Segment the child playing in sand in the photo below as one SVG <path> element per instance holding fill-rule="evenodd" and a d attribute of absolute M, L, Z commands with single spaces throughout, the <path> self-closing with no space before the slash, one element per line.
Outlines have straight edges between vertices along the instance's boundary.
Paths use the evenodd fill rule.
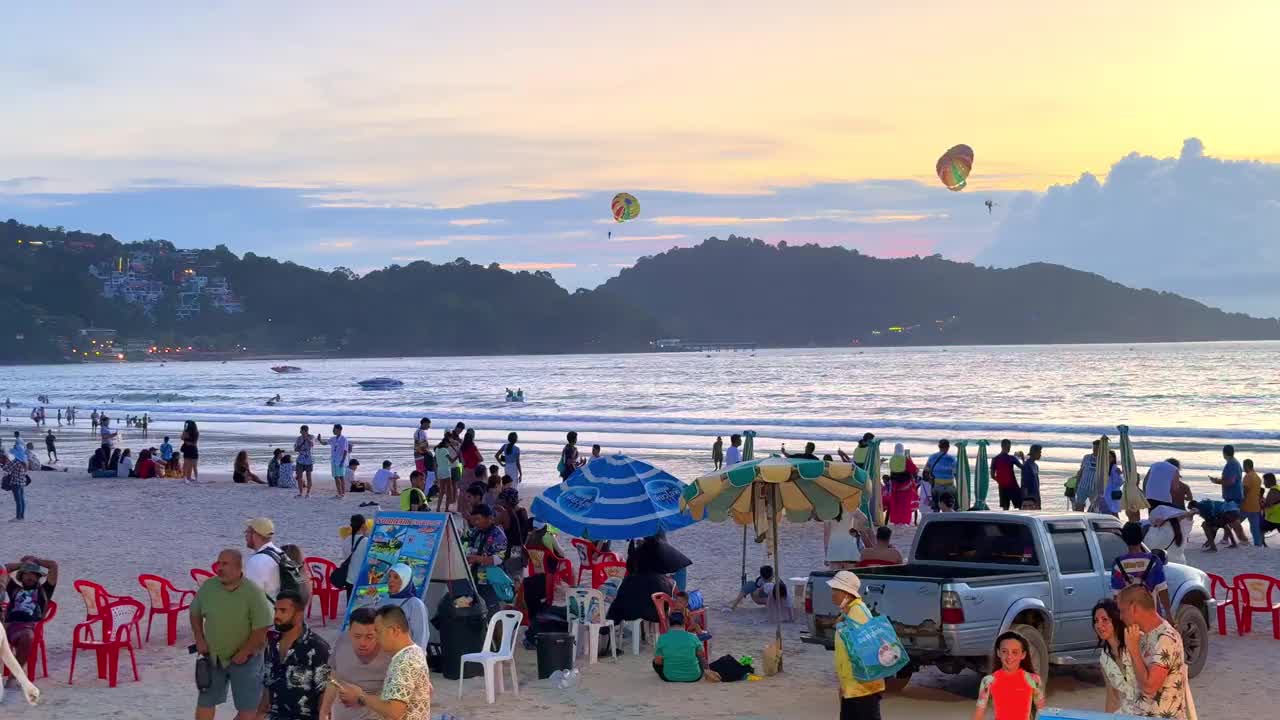
<path fill-rule="evenodd" d="M 985 718 L 988 704 L 992 705 L 995 720 L 1031 720 L 1033 703 L 1036 709 L 1043 709 L 1045 705 L 1045 695 L 1040 677 L 1036 674 L 1031 660 L 1029 643 L 1022 635 L 1012 631 L 1001 634 L 997 640 L 993 665 L 999 668 L 981 680 L 977 705 L 972 720 L 981 720 Z"/>
<path fill-rule="evenodd" d="M 708 641 L 712 636 L 701 624 L 698 618 L 703 616 L 694 614 L 690 609 L 690 598 L 687 592 L 678 590 L 672 594 L 670 613 L 680 612 L 685 619 L 685 630 L 697 636 L 699 640 Z"/>

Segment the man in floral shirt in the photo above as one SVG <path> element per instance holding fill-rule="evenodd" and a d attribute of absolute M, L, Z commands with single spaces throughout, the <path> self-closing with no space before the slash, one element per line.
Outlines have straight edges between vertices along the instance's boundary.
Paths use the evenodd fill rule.
<path fill-rule="evenodd" d="M 275 630 L 269 633 L 266 648 L 263 683 L 265 689 L 258 707 L 259 713 L 268 720 L 319 720 L 323 695 L 330 677 L 330 647 L 326 641 L 312 632 L 304 622 L 304 602 L 299 594 L 286 589 L 277 596 L 274 613 Z"/>
<path fill-rule="evenodd" d="M 467 559 L 477 583 L 477 591 L 490 607 L 496 607 L 499 601 L 488 577 L 488 568 L 495 567 L 500 569 L 505 556 L 508 542 L 504 530 L 495 524 L 493 509 L 482 503 L 472 507 L 469 520 L 471 526 L 462 539 L 466 549 Z"/>
<path fill-rule="evenodd" d="M 344 703 L 366 707 L 381 717 L 402 720 L 430 720 L 432 687 L 425 652 L 413 642 L 405 613 L 396 605 L 385 605 L 376 612 L 375 626 L 379 643 L 384 651 L 391 656 L 381 695 L 377 697 L 367 694 L 356 685 L 340 682 L 339 696 Z"/>
<path fill-rule="evenodd" d="M 1139 693 L 1136 699 L 1125 703 L 1120 709 L 1121 713 L 1135 716 L 1187 720 L 1187 699 L 1189 692 L 1182 638 L 1177 631 L 1158 614 L 1153 594 L 1142 585 L 1132 585 L 1121 591 L 1118 598 L 1122 619 L 1125 623 L 1125 646 L 1132 659 Z"/>

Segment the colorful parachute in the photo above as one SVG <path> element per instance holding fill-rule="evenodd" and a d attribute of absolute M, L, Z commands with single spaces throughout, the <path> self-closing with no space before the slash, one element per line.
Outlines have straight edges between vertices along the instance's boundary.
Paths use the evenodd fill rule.
<path fill-rule="evenodd" d="M 612 213 L 615 220 L 620 223 L 638 217 L 640 212 L 640 205 L 637 199 L 632 195 L 628 193 L 619 193 L 613 197 L 611 205 Z"/>
<path fill-rule="evenodd" d="M 939 178 L 948 189 L 954 191 L 959 191 L 965 189 L 967 182 L 967 178 L 971 171 L 974 159 L 974 151 L 969 146 L 962 144 L 951 148 L 938 159 L 936 166 L 936 172 Z"/>

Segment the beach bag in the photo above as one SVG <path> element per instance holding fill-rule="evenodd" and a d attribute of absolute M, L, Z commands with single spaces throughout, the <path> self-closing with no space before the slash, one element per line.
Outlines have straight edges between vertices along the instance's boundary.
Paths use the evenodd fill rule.
<path fill-rule="evenodd" d="M 1080 474 L 1078 471 L 1072 475 L 1064 485 L 1064 496 L 1070 498 L 1074 498 L 1076 494 L 1076 490 L 1080 479 Z"/>
<path fill-rule="evenodd" d="M 500 565 L 492 565 L 482 569 L 485 580 L 493 590 L 499 601 L 510 604 L 515 598 L 515 587 L 512 579 Z"/>
<path fill-rule="evenodd" d="M 739 659 L 729 655 L 725 655 L 709 664 L 709 669 L 717 674 L 723 682 L 734 682 L 743 680 L 754 671 L 751 665 L 743 665 Z"/>
<path fill-rule="evenodd" d="M 350 570 L 350 565 L 356 548 L 359 544 L 360 540 L 358 536 L 353 535 L 352 540 L 352 547 L 351 551 L 343 562 L 330 573 L 329 579 L 331 584 L 335 587 L 342 589 L 348 589 L 353 586 L 348 582 L 348 577 Z"/>
<path fill-rule="evenodd" d="M 861 682 L 869 682 L 895 676 L 909 661 L 908 655 L 891 624 L 885 617 L 873 616 L 865 623 L 857 623 L 846 615 L 836 626 L 849 655 L 854 677 Z"/>

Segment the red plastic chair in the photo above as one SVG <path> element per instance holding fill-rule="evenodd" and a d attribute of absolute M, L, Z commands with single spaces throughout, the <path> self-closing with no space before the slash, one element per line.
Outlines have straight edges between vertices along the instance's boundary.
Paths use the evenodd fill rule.
<path fill-rule="evenodd" d="M 575 585 L 580 585 L 582 581 L 582 576 L 584 572 L 590 573 L 596 560 L 600 553 L 595 544 L 583 539 L 575 538 L 571 540 L 571 545 L 578 551 L 579 561 L 576 577 Z"/>
<path fill-rule="evenodd" d="M 1239 634 L 1249 633 L 1252 629 L 1252 616 L 1257 613 L 1266 613 L 1271 615 L 1272 619 L 1274 639 L 1280 640 L 1280 603 L 1275 591 L 1280 588 L 1280 579 L 1261 574 L 1241 574 L 1234 577 L 1237 598 L 1240 603 L 1238 619 Z"/>
<path fill-rule="evenodd" d="M 596 562 L 612 562 L 619 563 L 623 562 L 621 556 L 614 552 L 604 552 L 598 554 L 595 559 Z"/>
<path fill-rule="evenodd" d="M 627 572 L 626 563 L 621 561 L 608 561 L 602 560 L 597 562 L 592 571 L 592 587 L 598 589 L 611 578 L 620 579 L 625 578 Z"/>
<path fill-rule="evenodd" d="M 311 602 L 319 599 L 322 625 L 327 625 L 326 619 L 336 619 L 342 589 L 333 585 L 330 579 L 331 574 L 337 569 L 337 564 L 327 559 L 319 557 L 305 557 L 304 562 L 310 574 L 312 583 L 312 597 L 308 600 L 307 619 L 311 617 Z"/>
<path fill-rule="evenodd" d="M 77 580 L 72 584 L 85 603 L 86 613 L 86 622 L 98 619 L 104 607 L 126 597 L 114 595 L 105 590 L 100 584 L 86 580 Z M 134 633 L 140 649 L 142 640 L 140 624 L 139 620 Z"/>
<path fill-rule="evenodd" d="M 26 671 L 27 677 L 33 681 L 41 677 L 48 677 L 47 662 L 47 649 L 44 637 L 44 627 L 55 617 L 57 610 L 57 602 L 50 600 L 48 604 L 44 618 L 35 625 L 33 643 L 28 658 Z M 43 675 L 37 675 L 36 670 L 37 658 L 39 658 Z M 10 675 L 6 666 L 0 678 Z"/>
<path fill-rule="evenodd" d="M 116 687 L 120 651 L 125 649 L 129 653 L 135 681 L 140 681 L 133 646 L 135 632 L 146 609 L 139 601 L 126 597 L 120 598 L 102 607 L 100 617 L 77 624 L 73 630 L 71 667 L 68 684 L 73 684 L 76 655 L 79 650 L 93 650 L 96 655 L 99 679 L 108 679 L 110 687 Z"/>
<path fill-rule="evenodd" d="M 194 568 L 189 571 L 190 577 L 196 585 L 197 589 L 207 580 L 216 577 L 216 574 L 199 568 Z"/>
<path fill-rule="evenodd" d="M 138 575 L 138 582 L 148 593 L 150 600 L 150 607 L 148 615 L 148 626 L 145 639 L 149 643 L 154 615 L 159 614 L 166 616 L 166 644 L 170 646 L 175 645 L 179 614 L 189 609 L 196 596 L 196 591 L 182 590 L 175 587 L 172 582 L 160 576 L 151 574 Z"/>
<path fill-rule="evenodd" d="M 1211 573 L 1206 573 L 1211 581 L 1210 591 L 1211 595 L 1216 601 L 1218 630 L 1221 636 L 1228 635 L 1226 615 L 1227 608 L 1230 607 L 1236 622 L 1237 631 L 1241 632 L 1240 605 L 1238 588 L 1229 582 L 1222 576 Z M 1223 597 L 1218 596 L 1220 588 L 1223 592 Z"/>
<path fill-rule="evenodd" d="M 659 633 L 666 633 L 669 629 L 669 616 L 673 599 L 668 593 L 654 593 L 650 596 L 659 616 Z M 707 628 L 707 621 L 706 608 L 696 610 L 688 610 L 686 614 L 688 618 L 697 620 L 705 632 Z M 710 649 L 710 640 L 703 640 L 704 657 L 709 657 Z"/>

